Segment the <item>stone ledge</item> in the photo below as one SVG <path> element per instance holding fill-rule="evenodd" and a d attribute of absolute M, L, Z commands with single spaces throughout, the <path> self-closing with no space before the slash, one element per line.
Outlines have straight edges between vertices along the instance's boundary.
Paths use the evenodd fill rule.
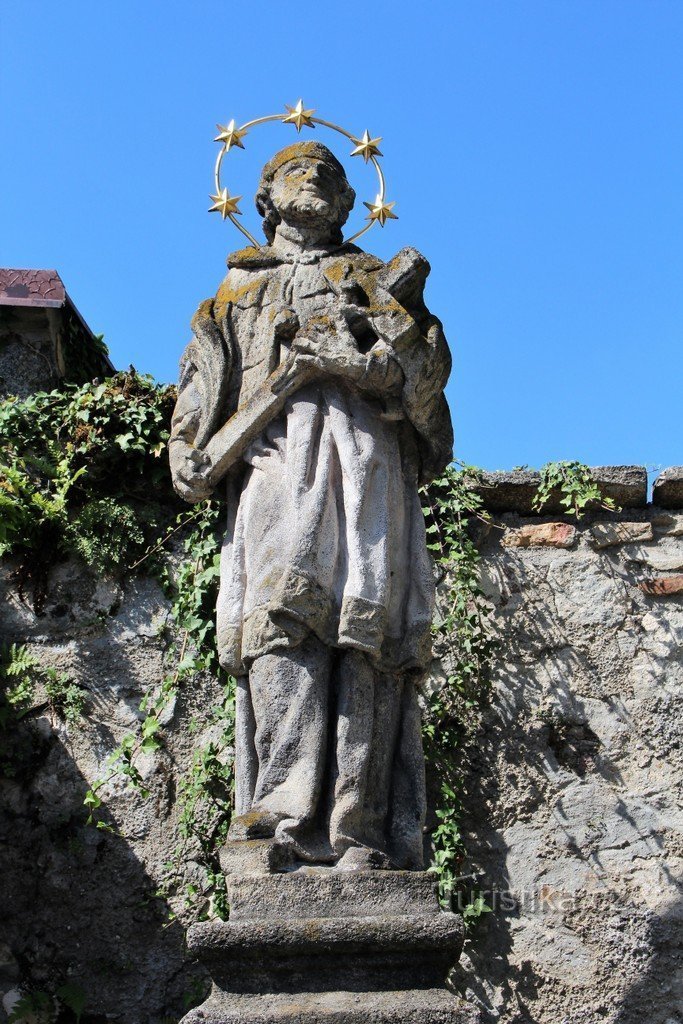
<path fill-rule="evenodd" d="M 443 985 L 449 970 L 457 961 L 463 944 L 464 926 L 461 917 L 438 910 L 430 915 L 417 915 L 266 920 L 214 921 L 192 925 L 187 934 L 187 949 L 207 967 L 214 983 L 214 999 L 220 992 L 221 1005 L 229 1006 L 234 994 L 289 993 L 295 1001 L 300 993 L 327 993 L 340 991 L 371 994 L 396 990 L 435 989 Z"/>
<path fill-rule="evenodd" d="M 287 956 L 292 953 L 321 955 L 325 954 L 399 951 L 432 952 L 447 950 L 454 960 L 462 945 L 464 930 L 462 919 L 454 914 L 438 911 L 434 914 L 422 916 L 411 915 L 275 920 L 254 920 L 201 922 L 190 927 L 187 934 L 188 950 L 206 962 L 217 960 L 224 961 L 232 955 L 237 955 L 242 959 L 262 956 L 265 947 L 271 957 Z"/>
<path fill-rule="evenodd" d="M 541 480 L 539 471 L 523 469 L 519 470 L 487 472 L 483 473 L 483 483 L 475 485 L 474 489 L 481 497 L 487 510 L 498 513 L 515 512 L 524 515 L 568 513 L 566 507 L 561 504 L 561 494 L 559 490 L 553 492 L 540 513 L 533 508 L 533 500 Z M 611 498 L 620 508 L 644 508 L 647 504 L 647 470 L 641 466 L 602 466 L 591 468 L 603 498 Z"/>
<path fill-rule="evenodd" d="M 407 1021 L 411 1024 L 479 1024 L 482 1015 L 474 1007 L 443 989 L 426 988 L 418 990 L 400 990 L 366 993 L 339 991 L 321 993 L 303 992 L 288 994 L 269 993 L 265 995 L 215 993 L 201 1008 L 191 1011 L 183 1020 L 182 1024 L 396 1024 Z"/>
<path fill-rule="evenodd" d="M 656 478 L 653 490 L 653 504 L 661 507 L 674 509 L 683 508 L 683 466 L 674 466 L 666 469 Z"/>

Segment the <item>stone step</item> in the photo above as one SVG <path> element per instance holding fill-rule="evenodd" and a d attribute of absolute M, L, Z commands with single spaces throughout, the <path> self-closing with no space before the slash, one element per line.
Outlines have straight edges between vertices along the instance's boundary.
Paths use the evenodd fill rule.
<path fill-rule="evenodd" d="M 322 993 L 300 992 L 294 995 L 282 994 L 238 995 L 215 992 L 201 1008 L 190 1011 L 183 1019 L 182 1024 L 408 1024 L 479 1024 L 481 1016 L 474 1007 L 443 989 L 427 989 L 409 991 L 359 992 L 338 991 Z"/>

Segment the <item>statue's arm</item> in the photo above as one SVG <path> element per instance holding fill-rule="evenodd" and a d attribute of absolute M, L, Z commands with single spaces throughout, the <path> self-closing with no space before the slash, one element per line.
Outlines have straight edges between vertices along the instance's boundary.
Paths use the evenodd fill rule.
<path fill-rule="evenodd" d="M 171 434 L 168 447 L 170 468 L 174 488 L 181 498 L 189 502 L 196 502 L 204 500 L 210 496 L 212 488 L 202 471 L 209 461 L 194 445 L 200 422 L 201 398 L 195 379 L 196 369 L 184 354 L 181 364 L 181 374 L 178 397 L 172 419 Z"/>
<path fill-rule="evenodd" d="M 232 353 L 225 337 L 225 324 L 222 329 L 213 318 L 213 300 L 206 300 L 200 306 L 192 321 L 193 337 L 181 358 L 178 396 L 172 419 L 169 447 L 169 459 L 174 489 L 187 502 L 197 502 L 209 498 L 215 482 L 209 477 L 210 459 L 203 449 L 207 439 L 214 431 L 223 411 L 232 362 Z"/>
<path fill-rule="evenodd" d="M 402 401 L 406 414 L 417 431 L 422 464 L 421 479 L 424 484 L 439 475 L 453 459 L 453 431 L 450 412 L 445 396 L 444 390 L 450 374 L 452 362 L 450 350 L 439 319 L 426 311 L 421 320 L 421 333 L 419 339 L 400 353 L 399 357 L 405 380 L 402 393 Z"/>

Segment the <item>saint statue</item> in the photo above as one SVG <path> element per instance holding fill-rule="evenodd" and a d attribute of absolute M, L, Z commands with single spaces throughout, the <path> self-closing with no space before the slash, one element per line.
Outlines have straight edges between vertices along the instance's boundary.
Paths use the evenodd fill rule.
<path fill-rule="evenodd" d="M 215 297 L 202 303 L 192 323 L 194 335 L 184 354 L 169 449 L 175 488 L 190 503 L 207 498 L 218 484 L 227 488 L 228 523 L 222 550 L 217 629 L 221 665 L 236 677 L 236 806 L 228 840 L 269 839 L 297 864 L 335 865 L 337 869 L 422 868 L 426 788 L 416 685 L 429 662 L 434 585 L 418 488 L 442 471 L 451 459 L 452 429 L 443 391 L 450 369 L 450 356 L 440 323 L 426 308 L 422 294 L 430 265 L 413 249 L 404 249 L 388 264 L 342 240 L 342 229 L 356 197 L 336 156 L 319 142 L 300 142 L 277 153 L 263 169 L 256 200 L 268 244 L 238 251 L 228 258 L 229 271 Z"/>

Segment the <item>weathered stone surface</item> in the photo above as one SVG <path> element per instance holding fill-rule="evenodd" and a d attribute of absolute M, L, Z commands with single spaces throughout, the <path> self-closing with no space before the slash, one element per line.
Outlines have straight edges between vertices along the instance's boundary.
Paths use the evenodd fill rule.
<path fill-rule="evenodd" d="M 633 1024 L 642 1019 L 662 1024 L 678 1018 L 682 1002 L 680 931 L 683 924 L 683 816 L 677 795 L 683 776 L 680 724 L 683 714 L 683 605 L 680 593 L 657 597 L 640 590 L 646 563 L 632 559 L 634 554 L 677 559 L 683 549 L 681 538 L 655 530 L 656 541 L 595 549 L 590 516 L 578 523 L 579 542 L 570 550 L 504 547 L 498 530 L 492 530 L 481 547 L 482 584 L 492 608 L 501 656 L 496 660 L 494 696 L 471 749 L 464 787 L 469 796 L 464 827 L 470 856 L 461 871 L 477 873 L 477 887 L 493 910 L 481 922 L 453 974 L 456 987 L 482 1002 L 492 1020 L 554 1024 L 577 1021 Z M 599 523 L 633 522 L 632 513 L 596 519 Z M 644 522 L 662 513 L 645 511 Z"/>
<path fill-rule="evenodd" d="M 480 494 L 487 509 L 494 512 L 518 512 L 522 514 L 533 514 L 533 501 L 540 483 L 540 473 L 534 470 L 520 469 L 518 470 L 486 472 L 481 485 L 475 485 L 475 490 Z M 547 511 L 555 511 L 550 507 Z"/>
<path fill-rule="evenodd" d="M 570 548 L 576 543 L 577 533 L 575 527 L 567 523 L 555 522 L 553 523 L 527 524 L 520 527 L 506 530 L 502 539 L 503 545 L 507 547 L 545 547 Z"/>
<path fill-rule="evenodd" d="M 654 536 L 652 524 L 646 521 L 642 522 L 634 522 L 621 521 L 617 522 L 596 523 L 590 528 L 594 545 L 598 550 L 620 544 L 652 540 Z"/>
<path fill-rule="evenodd" d="M 286 872 L 265 876 L 234 876 L 228 881 L 232 920 L 249 919 L 294 918 L 310 916 L 313 906 L 318 917 L 370 917 L 385 914 L 396 916 L 433 914 L 437 908 L 435 875 L 425 872 L 387 871 L 363 871 L 345 872 L 300 868 L 297 872 Z"/>
<path fill-rule="evenodd" d="M 194 1010 L 184 1018 L 184 1024 L 405 1024 L 479 1024 L 481 1017 L 475 1007 L 462 1002 L 445 990 L 424 988 L 407 992 L 402 990 L 365 993 L 337 991 L 329 993 L 322 993 L 270 994 L 263 996 L 246 994 L 232 995 L 228 1006 L 219 992 L 202 1006 L 201 1010 Z"/>
<path fill-rule="evenodd" d="M 536 514 L 533 503 L 540 481 L 540 472 L 521 468 L 520 470 L 488 472 L 483 474 L 483 483 L 474 488 L 482 497 L 485 507 L 492 512 L 516 512 L 522 515 Z M 647 504 L 647 472 L 644 467 L 636 466 L 592 467 L 592 472 L 603 498 L 611 498 L 621 508 L 642 508 Z M 552 493 L 542 510 L 542 514 L 566 513 L 566 507 L 561 504 L 562 496 L 559 490 Z"/>
<path fill-rule="evenodd" d="M 228 1018 L 244 1005 L 243 994 L 254 994 L 256 1007 L 267 1007 L 272 994 L 287 993 L 292 1005 L 316 1011 L 322 1007 L 347 1003 L 351 993 L 362 993 L 366 1002 L 357 1005 L 358 1021 L 374 1021 L 376 1009 L 383 1008 L 387 1020 L 402 1021 L 400 992 L 406 1004 L 421 1006 L 424 1021 L 440 1020 L 439 1011 L 448 1004 L 456 1021 L 463 1001 L 439 989 L 460 952 L 464 930 L 461 918 L 438 910 L 432 893 L 428 904 L 418 914 L 305 918 L 301 904 L 293 917 L 200 923 L 188 931 L 188 950 L 208 966 L 215 983 L 213 993 L 201 1009 L 210 1021 Z M 420 993 L 427 989 L 434 995 L 433 1006 L 421 1001 Z M 309 912 L 317 909 L 315 902 L 308 902 Z M 191 1013 L 183 1024 L 198 1018 Z M 351 892 L 352 878 L 345 881 Z"/>
<path fill-rule="evenodd" d="M 226 875 L 267 875 L 272 872 L 280 871 L 291 865 L 293 860 L 293 854 L 286 849 L 284 845 L 271 839 L 246 839 L 233 842 L 229 841 L 221 848 L 220 855 L 221 868 Z"/>
<path fill-rule="evenodd" d="M 192 322 L 194 336 L 184 355 L 169 447 L 173 483 L 184 500 L 201 501 L 231 472 L 231 523 L 221 555 L 221 586 L 216 610 L 220 664 L 240 679 L 236 709 L 236 809 L 229 844 L 274 840 L 266 861 L 281 844 L 301 863 L 360 868 L 422 868 L 426 796 L 414 674 L 429 664 L 434 582 L 417 487 L 443 470 L 451 458 L 452 428 L 443 390 L 450 370 L 450 355 L 440 324 L 426 309 L 422 296 L 430 265 L 413 249 L 404 249 L 387 264 L 342 242 L 342 229 L 356 197 L 339 162 L 323 144 L 300 141 L 275 155 L 263 169 L 257 199 L 268 244 L 231 255 L 228 274 L 215 297 L 202 303 Z"/>
<path fill-rule="evenodd" d="M 647 502 L 648 486 L 646 467 L 640 466 L 598 466 L 592 468 L 592 472 L 599 487 L 603 498 L 611 498 L 616 505 L 624 509 L 631 508 L 644 508 Z"/>
<path fill-rule="evenodd" d="M 675 576 L 663 577 L 642 581 L 639 585 L 640 589 L 644 592 L 651 595 L 662 596 L 673 595 L 683 593 L 683 573 Z"/>
<path fill-rule="evenodd" d="M 48 992 L 70 980 L 85 996 L 85 1019 L 156 1024 L 183 1013 L 184 995 L 204 973 L 186 957 L 183 924 L 195 914 L 179 901 L 171 923 L 164 898 L 155 897 L 180 838 L 171 759 L 188 764 L 187 715 L 200 718 L 220 697 L 220 685 L 208 677 L 180 698 L 182 713 L 168 730 L 166 751 L 137 761 L 151 798 L 145 799 L 119 779 L 101 788 L 102 815 L 113 831 L 105 832 L 88 823 L 83 799 L 89 786 L 107 774 L 106 758 L 127 733 L 138 730 L 142 693 L 164 677 L 167 640 L 160 628 L 150 629 L 156 614 L 162 626 L 169 604 L 157 582 L 143 578 L 123 587 L 112 580 L 98 580 L 77 561 L 58 565 L 50 575 L 45 615 L 37 616 L 6 582 L 0 631 L 8 642 L 27 642 L 30 653 L 44 666 L 64 673 L 87 695 L 83 719 L 67 724 L 48 706 L 44 691 L 36 691 L 33 713 L 3 733 L 0 781 L 0 871 L 4 892 L 1 934 L 20 965 L 19 976 L 0 984 L 0 1004 L 7 991 L 26 992 L 27 971 L 37 987 Z M 180 885 L 193 879 L 189 862 L 178 865 Z"/>
<path fill-rule="evenodd" d="M 679 543 L 664 540 L 655 546 L 626 548 L 624 552 L 625 556 L 634 562 L 662 572 L 673 572 L 683 569 L 683 549 Z"/>
<path fill-rule="evenodd" d="M 187 938 L 189 951 L 225 971 L 236 972 L 235 959 L 262 958 L 267 951 L 268 957 L 287 958 L 291 955 L 319 956 L 332 954 L 338 961 L 342 954 L 353 953 L 364 954 L 409 951 L 411 956 L 426 952 L 431 956 L 445 957 L 446 961 L 454 962 L 460 950 L 464 929 L 461 918 L 453 914 L 432 912 L 431 914 L 371 917 L 307 918 L 200 922 L 189 929 Z M 362 961 L 354 968 L 360 972 L 366 968 Z M 265 971 L 270 970 L 270 963 L 265 962 L 261 965 Z M 302 968 L 309 971 L 310 962 Z M 311 974 L 308 981 L 316 981 Z"/>
<path fill-rule="evenodd" d="M 653 489 L 653 505 L 667 509 L 674 509 L 683 508 L 683 466 L 668 467 L 656 478 Z"/>
<path fill-rule="evenodd" d="M 677 537 L 683 536 L 683 514 L 678 514 L 666 512 L 655 512 L 652 516 L 652 521 L 653 529 L 659 534 Z"/>
<path fill-rule="evenodd" d="M 440 987 L 461 951 L 464 931 L 461 917 L 439 910 L 433 878 L 426 873 L 384 871 L 344 872 L 333 869 L 311 868 L 263 876 L 229 877 L 228 882 L 232 911 L 230 921 L 199 923 L 188 930 L 188 950 L 208 966 L 215 983 L 212 994 L 199 1011 L 186 1017 L 184 1024 L 201 1019 L 212 1021 L 234 1020 L 238 1013 L 266 1014 L 266 1019 L 289 1020 L 287 1013 L 310 1013 L 313 1020 L 326 1020 L 330 1009 L 346 1007 L 354 1021 L 402 1021 L 406 1006 L 411 1006 L 423 1021 L 440 1021 L 447 1007 L 455 1021 L 477 1019 L 461 1001 Z M 288 994 L 289 999 L 272 1002 L 272 994 Z M 362 1003 L 351 994 L 363 993 Z"/>

